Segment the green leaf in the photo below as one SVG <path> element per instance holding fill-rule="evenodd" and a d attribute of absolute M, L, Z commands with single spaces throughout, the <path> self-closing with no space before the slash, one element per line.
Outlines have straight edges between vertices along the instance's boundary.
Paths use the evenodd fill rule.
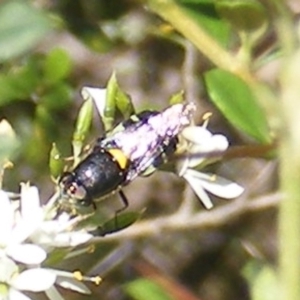
<path fill-rule="evenodd" d="M 8 1 L 0 6 L 0 61 L 3 61 L 11 59 L 27 51 L 39 41 L 44 38 L 46 34 L 50 31 L 50 22 L 44 13 L 30 5 L 27 1 Z"/>
<path fill-rule="evenodd" d="M 117 86 L 116 101 L 117 107 L 118 109 L 122 114 L 124 118 L 124 119 L 128 119 L 130 116 L 134 114 L 135 110 L 132 102 L 130 97 L 125 93 L 123 92 L 119 86 Z"/>
<path fill-rule="evenodd" d="M 58 178 L 62 173 L 65 163 L 61 156 L 61 154 L 57 147 L 55 143 L 53 143 L 51 148 L 49 160 L 49 165 L 50 173 L 53 178 Z"/>
<path fill-rule="evenodd" d="M 77 118 L 75 129 L 73 134 L 73 138 L 72 142 L 73 148 L 74 162 L 76 165 L 77 161 L 76 160 L 79 156 L 82 150 L 83 144 L 84 141 L 90 129 L 91 123 L 92 123 L 93 109 L 93 100 L 89 99 L 85 101 L 84 102 L 81 107 Z"/>
<path fill-rule="evenodd" d="M 72 68 L 72 63 L 70 58 L 66 51 L 62 50 L 64 49 L 54 48 L 48 55 L 45 60 L 44 67 L 44 72 L 45 80 L 49 83 L 56 83 L 60 81 L 68 76 Z"/>
<path fill-rule="evenodd" d="M 115 217 L 103 223 L 98 224 L 97 235 L 102 236 L 120 231 L 128 227 L 134 223 L 140 218 L 141 214 L 142 213 L 132 212 L 126 212 L 128 213 L 119 214 L 115 215 Z"/>
<path fill-rule="evenodd" d="M 147 279 L 138 279 L 126 285 L 125 285 L 124 289 L 127 294 L 131 297 L 136 300 L 170 300 L 174 299 L 170 297 L 159 285 L 152 281 Z"/>
<path fill-rule="evenodd" d="M 214 1 L 204 0 L 177 0 L 176 2 L 182 6 L 186 12 L 190 17 L 192 19 L 202 27 L 214 38 L 223 46 L 227 46 L 229 38 L 229 26 L 226 22 L 219 18 L 214 5 Z"/>
<path fill-rule="evenodd" d="M 130 97 L 121 89 L 117 81 L 115 74 L 114 73 L 111 77 L 107 86 L 107 104 L 112 103 L 114 103 L 119 111 L 120 111 L 125 119 L 129 118 L 135 111 L 133 104 Z"/>
<path fill-rule="evenodd" d="M 102 120 L 106 131 L 111 129 L 113 126 L 115 116 L 116 108 L 116 100 L 115 102 L 117 90 L 118 88 L 117 81 L 115 73 L 113 73 L 109 80 L 107 85 L 106 102 L 105 108 L 103 114 Z"/>
<path fill-rule="evenodd" d="M 245 31 L 247 32 L 256 30 L 262 27 L 266 22 L 267 18 L 266 12 L 263 6 L 259 1 L 253 0 L 224 0 L 216 2 L 216 8 L 221 17 L 228 21 L 236 30 L 241 31 Z"/>
<path fill-rule="evenodd" d="M 205 80 L 209 96 L 214 103 L 223 114 L 233 125 L 258 141 L 262 143 L 269 143 L 271 140 L 268 124 L 263 110 L 258 104 L 256 99 L 251 90 L 241 79 L 229 72 L 219 69 L 215 69 L 205 73 Z"/>
<path fill-rule="evenodd" d="M 26 100 L 32 96 L 30 95 L 34 92 L 40 81 L 40 76 L 38 71 L 37 66 L 33 61 L 29 61 L 28 63 L 21 67 L 16 68 L 11 70 L 8 74 L 0 74 L 0 106 L 5 105 L 13 101 L 20 100 Z"/>
<path fill-rule="evenodd" d="M 71 103 L 71 95 L 72 91 L 69 85 L 66 84 L 62 82 L 61 82 L 49 88 L 49 90 L 46 94 L 42 96 L 40 100 L 47 109 L 52 110 L 62 110 L 67 108 Z"/>
<path fill-rule="evenodd" d="M 11 159 L 20 145 L 20 142 L 16 136 L 14 131 L 10 124 L 5 120 L 0 121 L 0 145 L 1 143 L 0 152 L 0 168 L 1 170 L 3 166 L 7 161 L 7 160 Z"/>
<path fill-rule="evenodd" d="M 70 249 L 68 248 L 54 248 L 53 250 L 49 252 L 49 255 L 47 255 L 47 259 L 42 263 L 46 266 L 48 266 L 50 267 L 58 264 L 64 260 L 69 253 L 70 255 Z"/>
<path fill-rule="evenodd" d="M 175 94 L 173 94 L 169 100 L 169 104 L 172 105 L 179 103 L 182 103 L 184 100 L 184 91 L 182 90 L 180 91 Z"/>
<path fill-rule="evenodd" d="M 10 75 L 0 74 L 0 106 L 3 106 L 15 100 L 19 100 L 23 98 L 24 97 L 24 93 L 19 89 L 16 87 L 18 86 L 16 82 L 15 78 Z"/>
<path fill-rule="evenodd" d="M 115 116 L 115 112 L 116 108 L 121 112 L 125 119 L 131 116 L 135 112 L 134 107 L 131 100 L 129 96 L 124 93 L 119 86 L 117 80 L 115 73 L 113 73 L 107 85 L 106 104 L 104 112 L 103 121 L 106 130 L 110 130 L 112 128 Z"/>

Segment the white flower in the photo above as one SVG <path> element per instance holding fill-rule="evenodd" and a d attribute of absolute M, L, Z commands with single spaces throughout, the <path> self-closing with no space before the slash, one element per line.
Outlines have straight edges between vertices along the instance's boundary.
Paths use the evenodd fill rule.
<path fill-rule="evenodd" d="M 20 291 L 27 291 L 38 292 L 46 290 L 55 282 L 56 276 L 52 273 L 41 268 L 39 266 L 45 259 L 47 255 L 46 251 L 38 245 L 32 244 L 27 241 L 37 224 L 36 220 L 30 220 L 22 217 L 20 206 L 18 202 L 11 202 L 6 193 L 0 190 L 0 294 L 1 298 L 12 300 L 17 299 L 30 299 Z M 27 269 L 26 265 L 35 266 Z"/>
<path fill-rule="evenodd" d="M 101 281 L 101 278 L 97 277 L 83 277 L 79 271 L 74 273 L 52 269 L 36 268 L 27 269 L 22 271 L 20 267 L 12 260 L 8 258 L 0 259 L 0 299 L 13 300 L 28 300 L 32 299 L 22 293 L 27 291 L 34 292 L 45 292 L 49 299 L 54 300 L 63 299 L 54 286 L 54 283 L 64 288 L 83 294 L 91 294 L 90 290 L 82 283 L 83 280 L 92 282 L 98 285 Z"/>
<path fill-rule="evenodd" d="M 83 230 L 73 230 L 77 223 L 81 220 L 80 216 L 76 218 L 71 218 L 69 214 L 65 213 L 57 217 L 53 213 L 53 208 L 46 205 L 45 207 L 40 206 L 38 192 L 36 187 L 26 185 L 22 185 L 21 194 L 22 212 L 22 216 L 26 223 L 37 224 L 30 233 L 29 239 L 36 244 L 40 245 L 45 249 L 56 247 L 73 247 L 85 243 L 94 236 Z"/>
<path fill-rule="evenodd" d="M 186 146 L 187 156 L 178 168 L 178 174 L 186 180 L 189 184 L 207 209 L 213 208 L 213 204 L 209 196 L 206 191 L 221 198 L 230 199 L 240 196 L 244 190 L 241 186 L 231 181 L 214 174 L 200 172 L 192 168 L 198 167 L 196 169 L 206 166 L 206 165 L 215 161 L 218 154 L 219 155 L 227 149 L 229 144 L 227 138 L 220 134 L 213 135 L 211 132 L 207 130 L 205 122 L 204 126 L 191 126 L 186 128 L 182 131 L 181 136 L 188 145 Z"/>
<path fill-rule="evenodd" d="M 78 271 L 72 272 L 74 273 L 59 270 L 49 269 L 51 271 L 55 274 L 57 278 L 56 280 L 56 284 L 66 289 L 67 289 L 84 294 L 89 294 L 92 292 L 81 282 L 84 281 L 89 281 L 94 283 L 97 285 L 101 284 L 102 279 L 98 276 L 92 277 L 84 276 Z"/>
<path fill-rule="evenodd" d="M 79 277 L 69 272 L 41 267 L 50 252 L 59 247 L 73 247 L 87 242 L 93 236 L 84 230 L 76 230 L 74 229 L 81 218 L 72 218 L 66 213 L 56 216 L 54 202 L 44 206 L 40 206 L 38 191 L 36 187 L 23 184 L 21 188 L 21 197 L 20 201 L 10 201 L 7 194 L 0 189 L 0 299 L 13 300 L 29 300 L 30 298 L 23 294 L 24 291 L 37 292 L 45 291 L 49 299 L 63 299 L 55 289 L 54 284 L 83 293 L 89 293 L 88 289 L 81 281 L 87 281 L 100 282 L 98 277 L 93 278 L 83 276 Z"/>
<path fill-rule="evenodd" d="M 102 280 L 99 276 L 91 277 L 84 276 L 78 271 L 72 273 L 70 272 L 63 271 L 52 269 L 47 269 L 51 272 L 56 275 L 56 281 L 55 283 L 63 288 L 67 289 L 83 294 L 91 294 L 91 292 L 82 281 L 88 281 L 92 282 L 97 285 L 99 285 L 100 284 Z M 59 300 L 63 299 L 58 290 L 53 286 L 46 291 L 46 294 L 50 300 Z"/>
<path fill-rule="evenodd" d="M 35 228 L 35 220 L 27 220 L 21 217 L 18 207 L 12 204 L 8 197 L 6 193 L 0 190 L 0 259 L 5 257 L 9 257 L 14 260 L 26 264 L 40 264 L 46 257 L 46 253 L 40 246 L 31 244 L 26 242 L 26 240 Z"/>
<path fill-rule="evenodd" d="M 57 275 L 39 267 L 28 269 L 23 270 L 24 266 L 20 267 L 17 263 L 10 259 L 6 257 L 2 257 L 0 260 L 0 299 L 15 300 L 31 300 L 27 296 L 23 294 L 23 291 L 40 292 L 49 289 L 54 283 Z"/>
<path fill-rule="evenodd" d="M 88 100 L 86 99 L 91 99 L 93 100 L 95 104 L 99 114 L 102 117 L 100 118 L 105 118 L 105 116 L 104 114 L 107 103 L 106 104 L 107 90 L 105 87 L 104 89 L 100 88 L 88 87 L 83 87 L 81 91 L 81 92 L 83 99 Z"/>

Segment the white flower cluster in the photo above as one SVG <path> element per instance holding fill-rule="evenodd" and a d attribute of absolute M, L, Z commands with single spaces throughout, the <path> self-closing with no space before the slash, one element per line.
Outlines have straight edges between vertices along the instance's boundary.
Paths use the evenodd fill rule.
<path fill-rule="evenodd" d="M 23 184 L 21 190 L 21 197 L 20 201 L 14 201 L 10 200 L 7 193 L 0 189 L 0 299 L 11 300 L 31 300 L 28 296 L 23 293 L 27 291 L 34 292 L 45 292 L 49 299 L 63 299 L 55 287 L 54 284 L 83 293 L 90 293 L 89 289 L 79 280 L 83 279 L 96 282 L 100 278 L 79 278 L 78 274 L 47 268 L 43 268 L 42 265 L 52 250 L 58 247 L 73 247 L 89 241 L 92 236 L 83 230 L 77 231 L 72 230 L 73 226 L 78 220 L 75 218 L 71 219 L 67 214 L 63 214 L 57 219 L 52 218 L 48 206 L 41 207 L 37 188 Z"/>

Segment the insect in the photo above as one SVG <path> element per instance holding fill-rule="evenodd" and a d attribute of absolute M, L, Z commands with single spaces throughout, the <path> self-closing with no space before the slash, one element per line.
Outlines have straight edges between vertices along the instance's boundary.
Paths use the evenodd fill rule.
<path fill-rule="evenodd" d="M 86 206 L 93 205 L 95 200 L 104 198 L 114 193 L 118 192 L 126 208 L 128 205 L 128 201 L 122 189 L 138 176 L 146 176 L 152 174 L 157 168 L 165 163 L 176 151 L 178 143 L 178 134 L 187 126 L 191 124 L 191 117 L 195 107 L 193 103 L 181 103 L 170 106 L 161 112 L 153 111 L 143 111 L 122 122 L 111 131 L 107 132 L 106 136 L 98 138 L 94 146 L 86 157 L 75 167 L 73 171 L 64 173 L 61 177 L 59 181 L 62 197 L 70 200 L 77 204 Z"/>

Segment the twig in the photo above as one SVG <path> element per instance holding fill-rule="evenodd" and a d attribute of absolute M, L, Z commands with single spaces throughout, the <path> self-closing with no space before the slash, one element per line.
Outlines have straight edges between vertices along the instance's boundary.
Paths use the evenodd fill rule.
<path fill-rule="evenodd" d="M 191 216 L 186 217 L 182 214 L 174 214 L 170 216 L 167 216 L 140 222 L 119 233 L 117 233 L 100 238 L 101 237 L 93 239 L 93 242 L 106 242 L 117 241 L 140 238 L 143 237 L 157 235 L 164 231 L 176 231 L 194 229 L 215 228 L 232 221 L 234 219 L 246 213 L 258 212 L 273 207 L 277 206 L 282 196 L 278 193 L 266 195 L 252 200 L 242 201 L 237 200 L 210 211 L 202 211 Z"/>

